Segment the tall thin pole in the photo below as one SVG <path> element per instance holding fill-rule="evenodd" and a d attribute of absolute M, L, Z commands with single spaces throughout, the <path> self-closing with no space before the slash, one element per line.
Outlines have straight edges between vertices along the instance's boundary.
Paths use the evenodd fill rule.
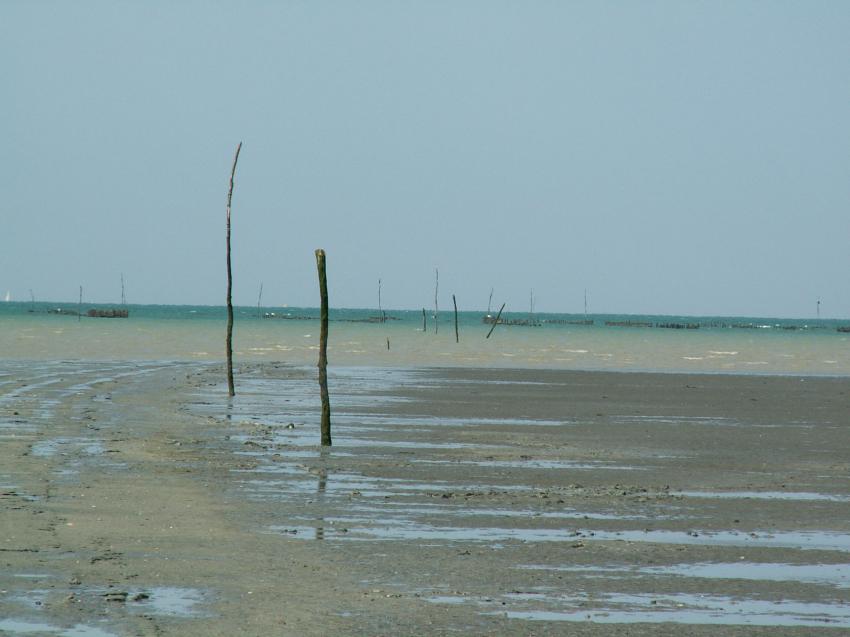
<path fill-rule="evenodd" d="M 79 288 L 78 315 L 78 322 L 81 321 L 82 309 L 82 304 L 83 288 L 81 285 Z"/>
<path fill-rule="evenodd" d="M 226 297 L 227 311 L 226 351 L 227 365 L 228 392 L 231 397 L 235 395 L 235 390 L 233 376 L 232 347 L 233 317 L 232 294 L 231 240 L 231 207 L 235 176 L 238 159 L 242 144 L 240 140 L 235 153 L 230 178 L 226 209 L 226 256 L 227 278 L 227 293 Z"/>
<path fill-rule="evenodd" d="M 261 282 L 260 284 L 259 291 L 257 307 L 257 317 L 261 319 L 261 305 L 263 289 L 263 283 Z"/>
<path fill-rule="evenodd" d="M 127 304 L 126 303 L 125 286 L 123 273 L 121 273 L 121 302 L 122 306 Z"/>
<path fill-rule="evenodd" d="M 489 315 L 491 310 L 492 299 L 494 291 L 494 288 L 491 287 L 489 298 L 488 302 L 487 315 Z"/>
<path fill-rule="evenodd" d="M 317 249 L 315 253 L 319 280 L 320 294 L 320 340 L 318 370 L 318 376 L 322 406 L 321 415 L 321 446 L 332 446 L 331 433 L 330 408 L 329 395 L 327 381 L 327 352 L 328 330 L 328 299 L 326 273 L 326 256 L 323 249 Z"/>
<path fill-rule="evenodd" d="M 456 343 L 459 343 L 458 317 L 456 298 L 454 294 L 452 296 L 454 308 L 454 322 L 456 337 Z"/>
<path fill-rule="evenodd" d="M 434 329 L 436 335 L 438 332 L 438 300 L 439 278 L 439 272 L 438 268 L 435 268 L 436 277 L 435 284 L 435 292 L 434 301 L 435 305 L 434 322 Z"/>
<path fill-rule="evenodd" d="M 378 280 L 378 302 L 379 316 L 380 322 L 384 322 L 385 318 L 382 309 L 381 293 L 381 289 L 382 283 L 380 277 Z"/>
<path fill-rule="evenodd" d="M 425 308 L 422 308 L 423 324 L 423 333 L 427 333 L 427 327 L 426 312 Z"/>

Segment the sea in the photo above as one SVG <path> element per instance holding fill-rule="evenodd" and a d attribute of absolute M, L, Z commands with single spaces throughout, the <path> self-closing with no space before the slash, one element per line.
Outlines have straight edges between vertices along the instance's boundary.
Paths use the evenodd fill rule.
<path fill-rule="evenodd" d="M 661 372 L 850 376 L 850 320 L 633 315 L 525 313 L 505 312 L 494 326 L 495 312 L 465 311 L 443 312 L 366 309 L 330 309 L 328 358 L 330 367 L 498 367 Z M 6 360 L 103 360 L 224 361 L 226 323 L 225 306 L 149 305 L 103 305 L 39 302 L 1 302 L 0 307 L 0 357 Z M 234 361 L 273 361 L 300 366 L 316 364 L 319 338 L 318 308 L 270 307 L 234 307 Z M 127 309 L 127 318 L 91 317 L 117 309 Z"/>

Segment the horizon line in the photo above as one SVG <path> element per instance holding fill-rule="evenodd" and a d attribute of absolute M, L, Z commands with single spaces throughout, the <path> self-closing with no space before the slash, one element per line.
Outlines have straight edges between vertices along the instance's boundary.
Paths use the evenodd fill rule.
<path fill-rule="evenodd" d="M 729 319 L 760 319 L 828 321 L 850 320 L 839 316 L 791 316 L 735 314 L 696 314 L 661 312 L 635 312 L 599 311 L 595 312 L 573 311 L 536 311 L 532 313 L 526 309 L 512 310 L 506 304 L 505 309 L 506 314 L 539 315 L 597 316 L 627 316 L 644 317 L 648 316 L 690 318 Z M 226 304 L 194 303 L 119 303 L 99 301 L 89 301 L 82 304 L 90 306 L 137 307 L 184 307 L 225 308 Z M 0 307 L 7 304 L 20 305 L 65 305 L 80 306 L 79 301 L 33 300 L 11 300 L 0 302 Z M 313 309 L 318 310 L 318 306 L 304 305 L 259 305 L 261 309 L 272 310 Z M 364 306 L 331 306 L 329 310 L 368 311 L 378 312 L 380 308 Z M 419 313 L 424 309 L 432 316 L 435 308 L 425 308 L 383 308 L 383 312 L 414 312 Z M 482 308 L 458 310 L 459 313 L 479 312 L 486 315 L 486 309 Z M 234 307 L 256 310 L 258 305 L 235 304 Z M 440 314 L 452 314 L 454 310 L 444 309 L 439 311 Z"/>

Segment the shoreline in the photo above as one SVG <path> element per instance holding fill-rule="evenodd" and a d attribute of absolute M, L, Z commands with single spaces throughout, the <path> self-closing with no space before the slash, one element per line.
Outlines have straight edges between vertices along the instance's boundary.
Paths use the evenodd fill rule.
<path fill-rule="evenodd" d="M 0 561 L 0 630 L 14 636 L 39 623 L 47 636 L 75 630 L 91 635 L 335 635 L 446 634 L 460 630 L 470 635 L 679 635 L 683 629 L 700 636 L 805 635 L 850 628 L 850 615 L 844 611 L 850 550 L 850 465 L 845 453 L 847 378 L 518 369 L 331 367 L 334 447 L 318 448 L 318 391 L 312 366 L 244 362 L 237 367 L 237 396 L 230 404 L 216 363 L 84 362 L 0 364 Z"/>
<path fill-rule="evenodd" d="M 424 364 L 420 365 L 398 364 L 368 364 L 334 364 L 329 361 L 328 370 L 339 371 L 365 369 L 392 370 L 402 372 L 453 372 L 464 370 L 474 374 L 479 371 L 564 373 L 569 374 L 625 374 L 679 376 L 724 376 L 748 378 L 782 378 L 793 377 L 819 379 L 850 379 L 850 373 L 840 373 L 755 370 L 697 370 L 656 368 L 623 368 L 563 367 L 504 365 L 478 366 L 459 363 L 455 365 Z M 63 358 L 59 360 L 22 358 L 3 358 L 0 365 L 11 363 L 17 364 L 72 363 L 111 364 L 130 363 L 140 365 L 194 365 L 204 367 L 224 366 L 224 359 L 211 358 L 207 359 L 115 358 Z M 253 359 L 234 360 L 234 367 L 275 366 L 285 366 L 292 369 L 314 369 L 317 363 L 295 362 L 285 360 Z"/>

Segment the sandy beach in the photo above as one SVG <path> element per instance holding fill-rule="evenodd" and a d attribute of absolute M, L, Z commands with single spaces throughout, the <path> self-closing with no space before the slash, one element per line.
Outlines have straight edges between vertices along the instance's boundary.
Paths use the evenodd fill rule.
<path fill-rule="evenodd" d="M 800 376 L 698 375 L 531 370 L 335 368 L 331 370 L 334 447 L 320 450 L 315 369 L 256 362 L 237 369 L 237 397 L 229 403 L 220 365 L 200 363 L 6 363 L 0 372 L 0 633 L 79 636 L 168 635 L 829 635 L 850 633 L 850 463 L 846 440 L 850 379 Z"/>

